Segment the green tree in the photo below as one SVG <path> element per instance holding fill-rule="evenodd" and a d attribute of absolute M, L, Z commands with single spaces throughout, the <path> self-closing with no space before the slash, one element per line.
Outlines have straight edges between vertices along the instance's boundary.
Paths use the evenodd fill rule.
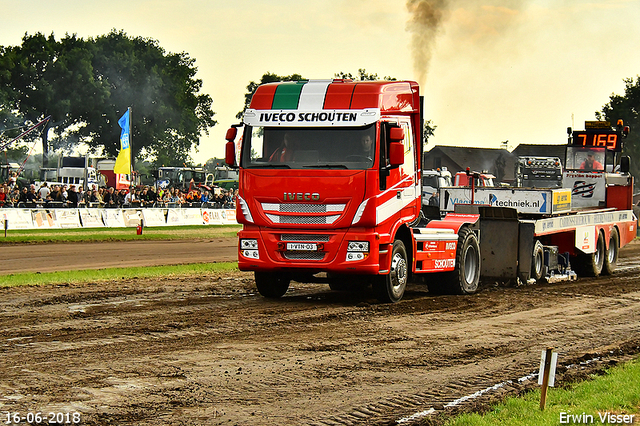
<path fill-rule="evenodd" d="M 41 135 L 45 161 L 49 146 L 49 129 L 53 128 L 58 137 L 69 126 L 80 123 L 80 119 L 76 114 L 79 103 L 86 94 L 102 95 L 101 85 L 94 82 L 90 72 L 90 55 L 85 42 L 74 35 L 68 35 L 58 43 L 52 35 L 46 37 L 40 33 L 33 35 L 24 35 L 21 46 L 0 47 L 0 90 L 6 95 L 3 106 L 17 111 L 24 125 L 32 125 L 51 115 L 42 132 L 35 132 L 26 139 Z"/>
<path fill-rule="evenodd" d="M 47 125 L 54 129 L 53 147 L 64 147 L 68 143 L 84 142 L 95 152 L 115 156 L 119 149 L 120 129 L 117 122 L 128 107 L 132 107 L 132 149 L 134 157 L 154 158 L 170 152 L 169 158 L 179 164 L 188 160 L 189 151 L 198 145 L 199 137 L 215 124 L 211 96 L 199 93 L 203 82 L 195 77 L 196 72 L 195 61 L 185 53 L 166 53 L 155 40 L 147 38 L 130 38 L 122 31 L 112 30 L 109 34 L 85 41 L 73 35 L 67 35 L 57 42 L 52 33 L 48 38 L 39 33 L 24 36 L 20 47 L 0 47 L 0 92 L 7 94 L 7 108 L 18 110 L 26 125 L 34 123 L 49 115 L 53 117 Z M 49 151 L 48 131 L 44 130 L 42 140 L 44 153 Z"/>
<path fill-rule="evenodd" d="M 350 79 L 356 81 L 371 81 L 380 80 L 377 73 L 370 74 L 366 72 L 366 69 L 360 68 L 355 78 L 351 73 L 347 73 L 341 72 L 334 74 L 335 78 L 342 79 Z M 389 76 L 385 76 L 382 80 L 392 81 L 396 81 L 396 79 Z"/>
<path fill-rule="evenodd" d="M 610 121 L 615 126 L 620 118 L 624 121 L 624 125 L 629 126 L 631 130 L 627 138 L 625 139 L 622 153 L 631 157 L 631 171 L 637 182 L 640 177 L 640 89 L 640 76 L 636 76 L 636 80 L 629 78 L 624 79 L 625 85 L 625 95 L 620 95 L 614 94 L 610 95 L 610 101 L 603 107 L 601 112 L 596 112 L 596 117 L 600 120 Z"/>
<path fill-rule="evenodd" d="M 432 120 L 424 120 L 423 127 L 423 150 L 424 148 L 425 150 L 428 143 L 428 138 L 433 137 L 437 126 L 433 124 Z"/>

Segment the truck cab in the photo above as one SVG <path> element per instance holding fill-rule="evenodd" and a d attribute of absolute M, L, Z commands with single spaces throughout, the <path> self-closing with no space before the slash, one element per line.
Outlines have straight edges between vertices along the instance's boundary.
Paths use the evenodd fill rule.
<path fill-rule="evenodd" d="M 458 186 L 469 187 L 473 186 L 478 187 L 495 187 L 495 176 L 486 172 L 479 173 L 477 172 L 471 172 L 469 169 L 466 171 L 457 172 L 455 176 L 454 185 L 452 186 Z"/>
<path fill-rule="evenodd" d="M 434 203 L 432 197 L 438 198 L 439 194 L 440 188 L 452 186 L 452 175 L 446 168 L 438 169 L 424 170 L 422 174 L 422 205 L 440 205 Z"/>
<path fill-rule="evenodd" d="M 265 297 L 282 297 L 292 280 L 310 282 L 328 282 L 332 288 L 363 282 L 371 285 L 380 301 L 399 301 L 413 272 L 454 271 L 459 228 L 474 217 L 457 218 L 450 227 L 413 229 L 422 217 L 421 169 L 422 149 L 421 101 L 417 83 L 410 81 L 385 81 L 315 80 L 307 81 L 266 83 L 257 88 L 240 124 L 232 126 L 227 133 L 226 164 L 239 167 L 239 191 L 236 204 L 236 215 L 243 228 L 239 233 L 239 270 L 254 271 L 258 291 Z M 242 133 L 240 155 L 234 142 L 240 129 Z M 466 274 L 472 277 L 472 285 L 478 285 L 474 274 Z"/>

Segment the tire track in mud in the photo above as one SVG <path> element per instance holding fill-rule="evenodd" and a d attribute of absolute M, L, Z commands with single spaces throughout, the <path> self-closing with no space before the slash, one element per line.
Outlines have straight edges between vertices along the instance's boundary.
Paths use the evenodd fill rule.
<path fill-rule="evenodd" d="M 421 286 L 410 287 L 406 299 L 395 305 L 380 305 L 370 297 L 329 292 L 316 285 L 299 284 L 281 301 L 268 301 L 256 295 L 250 275 L 204 277 L 197 280 L 161 280 L 52 288 L 3 290 L 0 305 L 0 410 L 72 407 L 83 412 L 83 424 L 180 424 L 189 423 L 267 425 L 296 424 L 332 425 L 393 423 L 401 417 L 432 408 L 439 412 L 464 409 L 508 393 L 517 393 L 529 386 L 516 380 L 538 368 L 539 350 L 550 344 L 560 350 L 561 360 L 574 360 L 599 348 L 613 347 L 640 335 L 640 287 L 637 270 L 623 270 L 612 278 L 527 286 L 519 288 L 486 287 L 478 294 L 470 297 L 432 296 Z M 448 403 L 508 380 L 512 383 L 453 408 L 444 408 Z"/>

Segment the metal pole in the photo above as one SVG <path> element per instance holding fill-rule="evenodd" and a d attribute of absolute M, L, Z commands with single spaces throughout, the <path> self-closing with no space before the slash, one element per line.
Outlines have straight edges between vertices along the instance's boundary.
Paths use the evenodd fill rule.
<path fill-rule="evenodd" d="M 128 107 L 129 123 L 129 130 L 128 128 L 129 136 L 130 168 L 130 174 L 131 182 L 134 183 L 134 177 L 133 173 L 134 169 L 134 157 L 133 153 L 132 134 L 132 111 L 131 107 Z"/>
<path fill-rule="evenodd" d="M 542 386 L 541 390 L 540 409 L 544 411 L 546 403 L 546 399 L 550 373 L 552 358 L 552 354 L 553 348 L 549 347 L 546 351 L 544 368 Z"/>

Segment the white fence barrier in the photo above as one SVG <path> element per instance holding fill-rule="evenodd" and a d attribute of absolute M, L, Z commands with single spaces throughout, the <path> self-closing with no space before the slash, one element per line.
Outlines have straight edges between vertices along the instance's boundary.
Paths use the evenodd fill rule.
<path fill-rule="evenodd" d="M 209 225 L 237 224 L 235 209 L 183 208 L 113 209 L 64 208 L 60 209 L 48 209 L 36 208 L 32 209 L 12 208 L 2 208 L 0 212 L 0 226 L 4 229 L 14 230 L 21 229 L 97 228 L 102 227 L 135 227 L 139 225 L 155 227 L 160 226 Z"/>

